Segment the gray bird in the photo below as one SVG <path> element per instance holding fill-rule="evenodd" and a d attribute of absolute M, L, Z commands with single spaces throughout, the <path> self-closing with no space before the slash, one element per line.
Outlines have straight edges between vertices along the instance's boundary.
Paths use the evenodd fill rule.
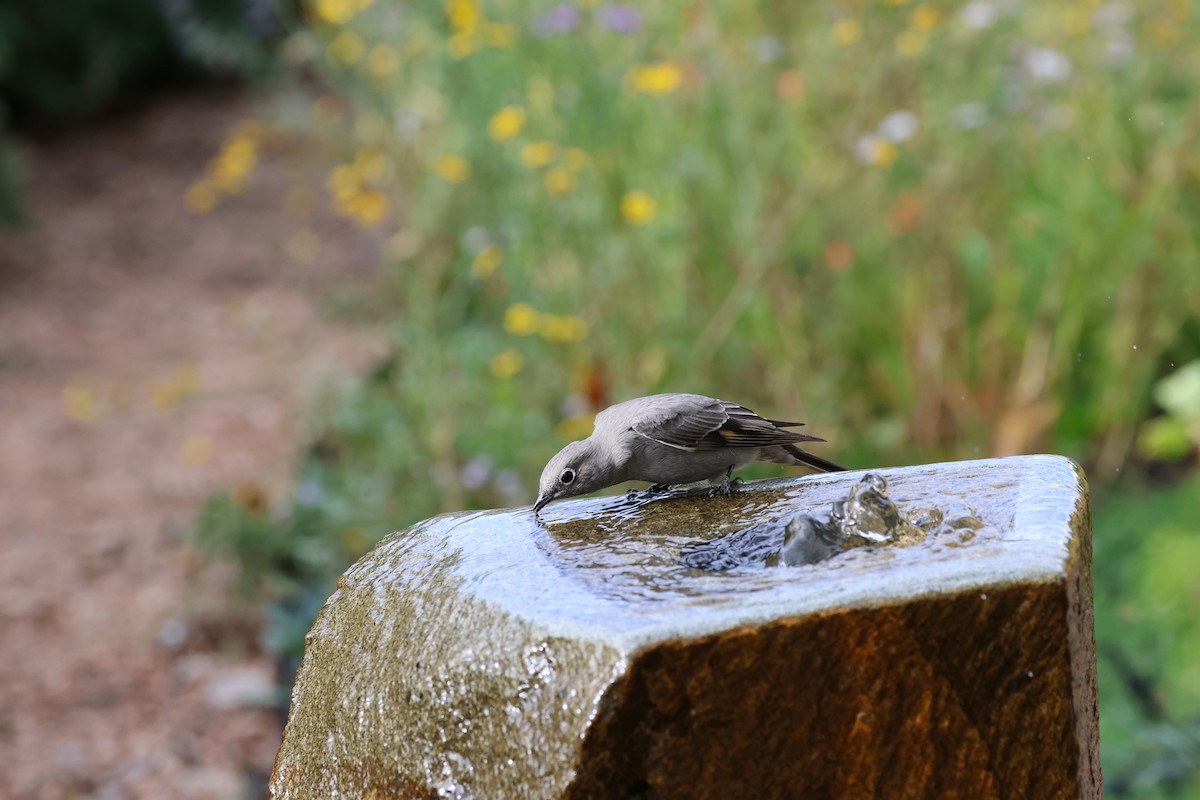
<path fill-rule="evenodd" d="M 716 479 L 724 475 L 721 491 L 729 493 L 731 472 L 756 460 L 806 466 L 821 472 L 844 471 L 842 467 L 798 448 L 795 443 L 825 440 L 784 430 L 804 423 L 766 420 L 744 406 L 701 395 L 689 394 L 660 394 L 634 399 L 614 405 L 597 414 L 592 435 L 565 447 L 548 462 L 542 474 L 534 514 L 552 500 L 584 494 L 631 480 L 652 482 L 651 490 L 661 490 L 671 485 Z"/>

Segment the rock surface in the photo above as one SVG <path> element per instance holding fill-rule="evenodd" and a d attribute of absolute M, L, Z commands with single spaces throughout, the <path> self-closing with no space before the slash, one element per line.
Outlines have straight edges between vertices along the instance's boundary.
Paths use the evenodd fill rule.
<path fill-rule="evenodd" d="M 801 511 L 825 509 L 861 476 L 853 473 L 753 483 L 726 499 L 692 493 L 635 502 L 612 496 L 551 505 L 539 527 L 526 509 L 442 516 L 389 537 L 346 573 L 312 630 L 271 784 L 274 797 L 475 798 L 856 798 L 861 797 L 1100 798 L 1087 494 L 1081 472 L 1064 458 L 1037 456 L 882 470 L 901 509 L 965 509 L 984 523 L 967 538 L 944 532 L 906 549 L 860 548 L 808 567 L 739 568 L 711 574 L 687 567 L 679 555 L 687 546 Z"/>

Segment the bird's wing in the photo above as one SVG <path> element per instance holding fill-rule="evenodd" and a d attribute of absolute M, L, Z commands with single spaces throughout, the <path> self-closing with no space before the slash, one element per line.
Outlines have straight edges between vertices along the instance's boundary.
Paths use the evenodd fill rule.
<path fill-rule="evenodd" d="M 663 398 L 641 410 L 631 422 L 630 429 L 637 434 L 664 445 L 685 450 L 713 450 L 728 447 L 767 447 L 805 441 L 821 441 L 816 438 L 786 431 L 747 408 L 733 403 L 695 395 L 679 395 Z"/>

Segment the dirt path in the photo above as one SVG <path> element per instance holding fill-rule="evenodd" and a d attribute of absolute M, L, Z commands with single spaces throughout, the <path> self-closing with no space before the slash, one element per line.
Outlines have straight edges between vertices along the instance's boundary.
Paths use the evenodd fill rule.
<path fill-rule="evenodd" d="M 254 99 L 228 94 L 177 99 L 29 153 L 36 231 L 0 235 L 0 764 L 0 798 L 232 798 L 261 795 L 279 738 L 278 716 L 256 704 L 271 687 L 272 664 L 257 651 L 255 621 L 241 618 L 220 577 L 204 571 L 184 538 L 197 509 L 214 489 L 250 481 L 277 497 L 290 480 L 298 438 L 298 411 L 306 391 L 366 365 L 380 348 L 370 332 L 329 322 L 315 310 L 321 288 L 368 274 L 376 259 L 372 239 L 328 218 L 297 220 L 280 209 L 286 189 L 301 169 L 280 159 L 258 167 L 249 189 L 200 217 L 186 212 L 182 196 L 234 125 L 257 108 Z M 288 255 L 287 239 L 305 227 L 319 235 L 320 246 L 306 264 Z"/>

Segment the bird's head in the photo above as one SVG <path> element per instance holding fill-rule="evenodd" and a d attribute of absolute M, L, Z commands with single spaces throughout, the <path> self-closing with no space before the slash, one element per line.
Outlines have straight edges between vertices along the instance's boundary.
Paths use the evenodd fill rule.
<path fill-rule="evenodd" d="M 589 438 L 569 444 L 551 458 L 544 469 L 539 482 L 538 498 L 534 506 L 535 515 L 551 500 L 581 495 L 611 486 L 620 481 L 611 480 L 612 471 L 609 467 L 609 459 L 605 458 L 593 440 Z"/>

